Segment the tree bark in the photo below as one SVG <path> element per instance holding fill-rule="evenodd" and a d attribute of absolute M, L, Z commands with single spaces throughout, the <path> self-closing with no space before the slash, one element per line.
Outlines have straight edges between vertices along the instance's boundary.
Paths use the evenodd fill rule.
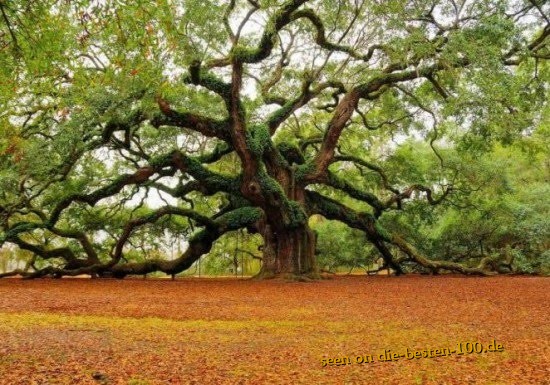
<path fill-rule="evenodd" d="M 258 224 L 258 228 L 264 240 L 262 268 L 256 278 L 278 278 L 298 280 L 316 279 L 320 277 L 315 255 L 316 241 L 316 236 L 308 224 L 309 215 L 305 215 L 302 223 L 294 223 L 290 226 L 274 218 L 284 218 L 292 215 L 286 212 L 287 208 L 281 206 L 271 208 L 279 211 L 275 214 L 268 209 L 266 218 Z M 279 177 L 279 183 L 283 184 L 286 197 L 301 207 L 307 213 L 305 202 L 305 189 L 295 185 L 294 174 L 292 169 L 285 178 Z"/>
<path fill-rule="evenodd" d="M 294 229 L 284 229 L 277 231 L 271 224 L 267 223 L 263 225 L 262 234 L 264 239 L 262 268 L 256 278 L 312 279 L 318 278 L 319 274 L 315 258 L 316 235 L 306 224 Z"/>

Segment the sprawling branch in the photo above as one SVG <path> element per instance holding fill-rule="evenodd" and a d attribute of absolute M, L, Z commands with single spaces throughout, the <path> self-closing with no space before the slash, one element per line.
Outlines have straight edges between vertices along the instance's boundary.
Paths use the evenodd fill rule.
<path fill-rule="evenodd" d="M 285 102 L 283 106 L 270 115 L 267 120 L 269 128 L 270 134 L 273 135 L 281 123 L 287 120 L 295 111 L 304 106 L 328 88 L 336 88 L 336 94 L 345 93 L 345 89 L 343 84 L 339 82 L 326 82 L 320 84 L 313 89 L 310 89 L 311 81 L 307 81 L 303 83 L 300 95 L 294 99 Z"/>
<path fill-rule="evenodd" d="M 155 174 L 170 176 L 177 170 L 190 175 L 199 180 L 201 184 L 212 190 L 237 193 L 239 184 L 237 180 L 214 173 L 206 168 L 197 160 L 178 151 L 174 151 L 164 155 L 150 160 L 150 164 L 137 170 L 131 174 L 123 174 L 107 185 L 89 194 L 78 193 L 69 195 L 60 201 L 52 210 L 47 220 L 40 222 L 32 222 L 22 221 L 7 229 L 0 241 L 4 242 L 12 240 L 19 234 L 41 228 L 52 229 L 58 221 L 63 211 L 75 202 L 85 203 L 92 206 L 101 200 L 114 195 L 121 191 L 127 185 L 142 185 L 148 183 L 149 179 Z"/>
<path fill-rule="evenodd" d="M 303 18 L 307 19 L 312 23 L 316 30 L 316 43 L 323 48 L 330 51 L 342 52 L 347 54 L 355 59 L 367 62 L 372 58 L 376 50 L 385 50 L 384 46 L 379 44 L 374 45 L 368 48 L 367 52 L 364 54 L 357 52 L 354 48 L 347 46 L 330 42 L 326 39 L 325 28 L 323 22 L 315 13 L 312 9 L 303 9 L 293 13 L 290 20 L 294 21 Z"/>
<path fill-rule="evenodd" d="M 279 9 L 268 22 L 257 47 L 253 49 L 247 48 L 235 47 L 233 50 L 233 56 L 239 61 L 245 63 L 257 63 L 267 58 L 270 54 L 275 45 L 276 41 L 277 33 L 292 21 L 291 14 L 299 7 L 309 0 L 287 0 Z"/>
<path fill-rule="evenodd" d="M 139 275 L 159 271 L 169 274 L 176 274 L 187 269 L 201 256 L 210 250 L 214 241 L 226 232 L 236 230 L 253 224 L 261 218 L 262 214 L 260 209 L 249 207 L 243 207 L 220 216 L 213 221 L 189 210 L 174 208 L 161 209 L 147 217 L 138 219 L 130 223 L 124 232 L 131 232 L 134 228 L 154 221 L 165 215 L 172 213 L 177 214 L 191 215 L 196 219 L 207 224 L 206 228 L 201 230 L 189 239 L 189 245 L 186 251 L 178 258 L 173 260 L 153 259 L 142 262 L 119 264 L 120 259 L 114 259 L 106 264 L 97 264 L 75 268 L 57 268 L 51 267 L 31 272 L 20 270 L 0 275 L 0 277 L 18 275 L 28 278 L 35 278 L 48 275 L 57 276 L 73 276 L 83 274 L 97 274 L 121 278 L 125 276 L 134 274 Z"/>
<path fill-rule="evenodd" d="M 439 197 L 435 198 L 434 199 L 432 189 L 425 186 L 419 184 L 415 184 L 410 186 L 401 192 L 394 195 L 385 202 L 384 206 L 389 208 L 392 204 L 396 203 L 400 204 L 402 200 L 410 198 L 414 191 L 419 191 L 425 193 L 428 201 L 430 205 L 437 205 L 444 201 L 447 196 L 452 192 L 453 188 L 452 186 L 447 186 Z"/>
<path fill-rule="evenodd" d="M 442 270 L 447 270 L 457 272 L 464 274 L 485 275 L 490 275 L 492 272 L 487 271 L 480 267 L 472 268 L 453 262 L 432 260 L 425 257 L 401 237 L 391 233 L 382 228 L 375 218 L 369 214 L 359 213 L 344 205 L 334 200 L 312 191 L 307 191 L 308 205 L 313 213 L 317 213 L 322 215 L 329 219 L 338 220 L 350 226 L 364 231 L 371 241 L 379 250 L 388 265 L 395 269 L 398 264 L 396 258 L 391 256 L 389 250 L 385 247 L 384 242 L 393 245 L 407 255 L 408 259 L 435 272 Z"/>
<path fill-rule="evenodd" d="M 355 156 L 349 155 L 338 155 L 334 157 L 333 162 L 351 162 L 358 165 L 365 167 L 377 173 L 381 177 L 383 187 L 388 190 L 396 194 L 399 194 L 399 191 L 394 187 L 390 185 L 388 178 L 386 174 L 382 168 L 372 163 Z"/>
<path fill-rule="evenodd" d="M 163 115 L 157 115 L 151 120 L 151 124 L 156 127 L 164 125 L 191 129 L 200 133 L 208 137 L 215 137 L 227 141 L 229 138 L 229 130 L 230 126 L 228 120 L 216 120 L 196 114 L 185 112 L 179 112 L 171 108 L 169 104 L 165 100 L 158 98 L 158 103 Z"/>
<path fill-rule="evenodd" d="M 342 179 L 330 172 L 328 172 L 327 184 L 332 187 L 342 191 L 349 195 L 351 197 L 364 202 L 368 203 L 373 208 L 375 212 L 375 216 L 380 216 L 382 212 L 387 206 L 382 203 L 375 195 L 369 192 L 361 190 L 355 187 L 345 179 Z"/>
<path fill-rule="evenodd" d="M 110 265 L 116 265 L 121 259 L 123 255 L 123 248 L 136 228 L 155 222 L 161 218 L 168 215 L 174 215 L 186 217 L 194 220 L 208 229 L 212 229 L 216 228 L 217 224 L 209 218 L 204 216 L 193 210 L 170 206 L 166 206 L 157 210 L 146 216 L 130 220 L 125 226 L 124 229 L 115 246 Z"/>
<path fill-rule="evenodd" d="M 351 227 L 363 231 L 371 243 L 377 248 L 385 262 L 385 264 L 395 270 L 398 275 L 403 272 L 396 259 L 384 243 L 384 239 L 379 233 L 378 225 L 374 216 L 368 213 L 359 213 L 344 205 L 332 199 L 313 191 L 307 191 L 307 204 L 310 212 L 322 215 L 328 219 L 341 221 Z"/>

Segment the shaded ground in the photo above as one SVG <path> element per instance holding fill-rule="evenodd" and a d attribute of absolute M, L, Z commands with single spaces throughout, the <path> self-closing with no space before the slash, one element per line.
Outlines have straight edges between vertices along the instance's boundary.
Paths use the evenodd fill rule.
<path fill-rule="evenodd" d="M 74 279 L 23 281 L 12 279 L 0 280 L 0 384 L 351 384 L 549 384 L 550 373 L 549 278 L 497 277 L 488 278 L 411 276 L 407 277 L 349 277 L 309 283 L 257 282 L 227 279 L 147 280 L 94 280 Z M 500 352 L 415 359 L 357 364 L 355 356 L 370 354 L 378 356 L 385 348 L 397 353 L 412 349 L 454 348 L 458 342 L 481 342 L 485 346 L 494 339 L 505 346 Z M 322 367 L 321 358 L 351 357 L 352 365 Z"/>

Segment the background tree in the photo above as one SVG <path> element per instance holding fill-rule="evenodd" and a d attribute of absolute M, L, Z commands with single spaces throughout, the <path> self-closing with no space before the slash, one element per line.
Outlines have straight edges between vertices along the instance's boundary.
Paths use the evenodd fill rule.
<path fill-rule="evenodd" d="M 319 266 L 321 270 L 333 273 L 342 270 L 350 273 L 355 269 L 361 269 L 365 273 L 374 269 L 375 263 L 379 256 L 365 236 L 364 232 L 356 229 L 351 229 L 342 223 L 337 221 L 330 221 L 322 220 L 312 225 L 318 240 L 316 248 L 316 253 Z"/>
<path fill-rule="evenodd" d="M 435 206 L 467 189 L 469 175 L 446 159 L 443 149 L 454 146 L 473 155 L 490 150 L 495 142 L 512 143 L 539 125 L 547 98 L 550 21 L 548 3 L 540 1 L 383 1 L 231 1 L 223 5 L 201 1 L 113 2 L 68 2 L 54 1 L 1 2 L 0 55 L 0 181 L 0 244 L 10 243 L 33 253 L 45 265 L 16 272 L 27 276 L 92 274 L 121 277 L 158 271 L 173 275 L 190 267 L 223 233 L 243 229 L 262 236 L 262 276 L 319 276 L 315 255 L 316 238 L 307 221 L 315 213 L 362 231 L 390 268 L 400 274 L 410 262 L 430 271 L 450 270 L 484 275 L 493 269 L 490 263 L 476 266 L 428 258 L 406 241 L 399 229 L 390 230 L 384 217 L 409 206 L 406 201 Z M 148 230 L 157 239 L 167 232 L 190 233 L 187 249 L 177 259 L 154 257 L 137 260 L 138 239 Z M 406 137 L 425 138 L 438 164 L 398 161 Z M 383 166 L 389 156 L 397 160 L 399 173 L 388 173 Z"/>
<path fill-rule="evenodd" d="M 455 167 L 461 168 L 467 181 L 461 188 L 468 188 L 468 194 L 456 194 L 431 211 L 419 202 L 410 202 L 406 211 L 385 216 L 382 220 L 389 230 L 398 231 L 414 241 L 424 254 L 472 266 L 479 265 L 502 272 L 549 273 L 550 262 L 548 256 L 550 234 L 549 207 L 547 200 L 550 172 L 548 160 L 548 126 L 541 126 L 533 133 L 508 146 L 496 145 L 492 150 L 474 159 L 468 152 L 446 151 L 446 159 L 455 161 Z M 414 142 L 395 153 L 401 161 L 405 156 L 409 164 L 425 161 L 430 150 L 423 144 Z M 411 148 L 416 151 L 411 155 Z"/>

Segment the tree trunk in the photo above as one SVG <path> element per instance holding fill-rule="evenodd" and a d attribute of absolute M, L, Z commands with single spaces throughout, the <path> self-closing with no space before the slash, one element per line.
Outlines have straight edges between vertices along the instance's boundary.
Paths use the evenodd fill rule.
<path fill-rule="evenodd" d="M 264 241 L 263 250 L 262 267 L 256 278 L 280 278 L 294 280 L 304 280 L 320 278 L 315 256 L 316 235 L 308 226 L 308 215 L 305 202 L 305 187 L 297 184 L 295 178 L 296 162 L 291 167 L 281 168 L 277 160 L 268 158 L 266 165 L 269 175 L 282 187 L 281 191 L 268 191 L 264 194 L 263 207 L 265 217 L 256 224 L 256 228 L 262 236 Z M 278 195 L 284 190 L 284 196 Z M 291 164 L 293 159 L 287 159 Z"/>
<path fill-rule="evenodd" d="M 284 229 L 277 231 L 273 230 L 274 226 L 269 224 L 265 224 L 262 231 L 264 240 L 263 253 L 263 260 L 262 267 L 257 277 L 260 278 L 276 278 L 278 277 L 288 279 L 314 279 L 319 277 L 319 274 L 315 258 L 316 235 L 307 224 L 295 229 Z"/>

